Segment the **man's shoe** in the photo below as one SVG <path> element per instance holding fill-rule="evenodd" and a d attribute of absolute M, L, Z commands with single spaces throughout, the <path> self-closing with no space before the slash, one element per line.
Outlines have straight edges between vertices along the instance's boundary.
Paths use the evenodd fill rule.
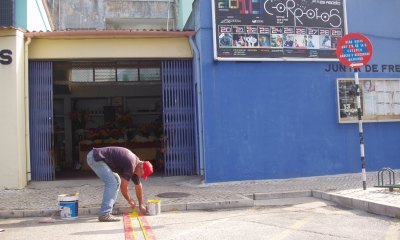
<path fill-rule="evenodd" d="M 110 213 L 107 213 L 107 214 L 99 216 L 98 219 L 101 222 L 115 222 L 120 221 L 120 219 L 114 216 Z"/>

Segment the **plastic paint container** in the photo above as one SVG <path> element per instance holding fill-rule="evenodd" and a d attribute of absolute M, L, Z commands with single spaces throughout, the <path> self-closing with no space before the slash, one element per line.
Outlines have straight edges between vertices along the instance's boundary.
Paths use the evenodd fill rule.
<path fill-rule="evenodd" d="M 79 194 L 77 193 L 75 194 L 66 194 L 58 195 L 58 200 L 60 208 L 60 215 L 61 219 L 65 219 L 69 220 L 72 219 L 76 219 L 78 216 L 78 210 Z"/>
<path fill-rule="evenodd" d="M 147 205 L 147 215 L 157 215 L 161 213 L 161 200 L 158 200 L 154 199 L 152 200 L 148 200 Z"/>

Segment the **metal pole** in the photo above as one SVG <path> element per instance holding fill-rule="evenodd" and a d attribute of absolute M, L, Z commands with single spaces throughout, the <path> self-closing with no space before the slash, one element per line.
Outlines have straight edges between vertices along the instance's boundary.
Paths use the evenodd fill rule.
<path fill-rule="evenodd" d="M 357 72 L 356 70 L 355 75 L 356 92 L 357 102 L 358 121 L 359 131 L 360 146 L 361 160 L 362 173 L 363 185 L 363 190 L 366 190 L 366 174 L 365 165 L 366 167 L 365 158 L 364 146 L 363 131 L 363 127 L 362 114 L 361 105 L 360 92 L 361 90 L 359 84 L 358 70 Z"/>

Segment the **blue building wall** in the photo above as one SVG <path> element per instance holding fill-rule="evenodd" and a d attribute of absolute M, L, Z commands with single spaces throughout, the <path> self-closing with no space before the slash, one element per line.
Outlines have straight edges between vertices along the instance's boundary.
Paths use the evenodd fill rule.
<path fill-rule="evenodd" d="M 354 78 L 354 72 L 329 72 L 325 70 L 331 64 L 339 64 L 335 62 L 218 62 L 213 60 L 213 37 L 211 1 L 196 0 L 194 4 L 194 13 L 196 33 L 196 40 L 201 56 L 201 72 L 203 100 L 205 178 L 207 182 L 243 180 L 288 178 L 321 175 L 361 172 L 359 141 L 357 124 L 339 124 L 337 118 L 336 78 Z M 374 47 L 374 53 L 370 64 L 400 64 L 400 30 L 397 26 L 400 20 L 396 17 L 400 9 L 400 2 L 396 0 L 377 1 L 373 0 L 347 0 L 348 32 L 360 32 L 369 37 Z M 364 123 L 366 166 L 367 171 L 374 171 L 385 167 L 400 168 L 400 122 L 388 123 Z M 360 78 L 369 77 L 400 78 L 400 73 L 381 72 L 377 73 L 367 73 L 363 71 L 359 74 Z"/>

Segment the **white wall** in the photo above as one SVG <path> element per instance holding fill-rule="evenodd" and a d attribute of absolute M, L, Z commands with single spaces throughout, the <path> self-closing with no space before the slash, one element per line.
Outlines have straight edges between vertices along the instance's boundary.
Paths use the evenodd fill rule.
<path fill-rule="evenodd" d="M 46 13 L 43 3 L 41 0 L 27 0 L 27 30 L 30 31 L 51 31 L 51 27 L 49 23 L 49 18 Z"/>
<path fill-rule="evenodd" d="M 17 30 L 0 30 L 0 50 L 7 49 L 12 51 L 12 63 L 7 65 L 0 63 L 0 74 L 1 78 L 0 97 L 1 118 L 0 123 L 0 150 L 1 154 L 0 161 L 0 188 L 22 188 L 26 186 L 27 182 L 26 174 L 27 170 L 26 145 L 25 142 L 25 121 L 24 74 L 24 42 L 23 33 Z"/>
<path fill-rule="evenodd" d="M 192 8 L 193 0 L 180 0 L 179 3 L 179 12 L 178 29 L 182 30 L 184 27 L 188 18 L 190 15 L 192 11 Z"/>

